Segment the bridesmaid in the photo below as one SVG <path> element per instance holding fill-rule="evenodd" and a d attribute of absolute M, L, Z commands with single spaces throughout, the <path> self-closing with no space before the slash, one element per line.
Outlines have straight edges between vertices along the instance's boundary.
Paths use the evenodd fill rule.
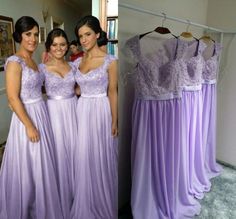
<path fill-rule="evenodd" d="M 118 217 L 117 206 L 117 183 L 118 179 L 117 168 L 117 154 L 118 150 L 117 141 L 117 135 L 118 131 L 117 124 L 117 62 L 115 57 L 111 55 L 107 55 L 100 47 L 102 38 L 101 37 L 102 30 L 98 18 L 91 16 L 86 16 L 77 22 L 75 30 L 76 35 L 79 39 L 79 41 L 85 52 L 84 56 L 74 61 L 77 70 L 75 78 L 81 89 L 81 96 L 78 101 L 77 111 L 78 121 L 78 136 L 77 140 L 78 146 L 76 149 L 75 158 L 75 196 L 73 206 L 71 213 L 71 218 L 76 219 L 115 219 Z"/>
<path fill-rule="evenodd" d="M 58 175 L 59 188 L 64 218 L 69 218 L 73 197 L 73 173 L 72 156 L 76 143 L 76 132 L 77 128 L 76 115 L 76 110 L 77 98 L 74 91 L 75 83 L 74 72 L 75 74 L 75 68 L 73 68 L 72 64 L 67 62 L 64 58 L 68 50 L 68 39 L 66 34 L 62 29 L 56 28 L 49 32 L 45 43 L 46 49 L 51 55 L 50 60 L 44 64 L 40 64 L 39 67 L 40 72 L 45 75 L 45 85 L 47 97 L 47 104 L 56 147 L 55 155 L 56 153 L 56 164 Z"/>
<path fill-rule="evenodd" d="M 32 56 L 38 45 L 39 25 L 32 17 L 24 16 L 16 22 L 13 37 L 16 42 L 20 44 L 19 49 L 16 54 L 8 58 L 5 65 L 6 79 L 6 90 L 9 103 L 13 111 L 12 118 L 0 175 L 0 219 L 27 219 L 32 218 L 49 219 L 63 219 L 55 174 L 54 147 L 53 137 L 45 103 L 42 98 L 41 89 L 44 79 L 44 75 L 38 71 L 37 66 Z"/>

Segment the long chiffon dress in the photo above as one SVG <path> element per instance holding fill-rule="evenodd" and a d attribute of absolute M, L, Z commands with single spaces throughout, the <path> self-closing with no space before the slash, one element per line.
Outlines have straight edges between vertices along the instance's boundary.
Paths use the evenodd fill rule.
<path fill-rule="evenodd" d="M 144 38 L 140 40 L 138 35 L 126 41 L 125 47 L 130 50 L 136 66 L 133 72 L 136 78 L 135 82 L 136 97 L 133 105 L 132 130 L 132 146 L 131 150 L 132 178 L 131 205 L 134 219 L 182 219 L 192 217 L 200 212 L 200 205 L 194 197 L 188 193 L 187 184 L 187 170 L 185 166 L 180 173 L 180 168 L 183 168 L 181 160 L 186 155 L 182 145 L 182 94 L 179 74 L 181 74 L 185 66 L 183 62 L 178 59 L 179 48 L 183 47 L 184 43 L 177 38 L 164 39 L 160 37 L 155 40 L 158 46 L 153 53 L 144 54 L 141 44 Z M 151 44 L 153 48 L 156 45 Z"/>
<path fill-rule="evenodd" d="M 39 70 L 44 74 L 45 78 L 45 86 L 47 97 L 47 106 L 55 143 L 55 153 L 56 167 L 61 201 L 64 218 L 69 218 L 73 200 L 74 174 L 73 160 L 73 156 L 74 150 L 77 145 L 77 123 L 76 112 L 77 98 L 74 91 L 75 83 L 75 67 L 70 63 L 71 68 L 69 72 L 63 77 L 53 72 L 49 72 L 44 64 L 39 64 Z"/>
<path fill-rule="evenodd" d="M 222 48 L 220 44 L 215 42 L 213 45 L 209 45 L 204 51 L 203 58 L 204 56 L 204 65 L 202 79 L 203 79 L 202 90 L 203 113 L 202 114 L 202 127 L 203 149 L 205 162 L 204 163 L 205 169 L 209 178 L 217 177 L 222 172 L 222 168 L 216 161 L 216 124 L 217 92 L 216 87 L 217 89 L 217 76 L 219 64 L 218 60 L 221 49 Z M 209 51 L 212 51 L 213 46 L 213 54 L 212 52 L 209 57 Z"/>
<path fill-rule="evenodd" d="M 111 55 L 105 55 L 104 62 L 101 66 L 86 73 L 82 73 L 79 69 L 82 58 L 78 58 L 74 63 L 77 69 L 77 72 L 75 78 L 81 89 L 81 96 L 78 101 L 77 109 L 78 123 L 78 131 L 77 140 L 78 146 L 75 155 L 75 196 L 71 216 L 72 219 L 117 219 L 118 217 L 117 205 L 118 179 L 117 158 L 118 154 L 117 137 L 113 137 L 111 131 L 112 120 L 110 103 L 107 95 L 108 83 L 108 67 L 111 62 L 117 58 Z"/>
<path fill-rule="evenodd" d="M 204 156 L 202 140 L 202 93 L 201 88 L 202 80 L 202 76 L 204 64 L 202 53 L 206 46 L 203 42 L 194 40 L 192 41 L 183 41 L 183 46 L 179 46 L 178 53 L 178 57 L 179 61 L 183 63 L 183 68 L 181 74 L 179 74 L 182 93 L 182 130 L 181 143 L 183 150 L 181 161 L 182 167 L 181 165 L 180 171 L 182 171 L 186 168 L 188 183 L 188 192 L 198 199 L 202 199 L 204 196 L 204 192 L 208 192 L 210 190 L 211 184 L 207 176 L 204 166 Z"/>
<path fill-rule="evenodd" d="M 36 143 L 32 143 L 27 137 L 25 127 L 14 112 L 13 113 L 8 137 L 0 174 L 0 219 L 33 219 L 37 218 L 44 219 L 63 219 L 55 172 L 55 163 L 54 154 L 55 150 L 52 131 L 45 103 L 42 98 L 41 89 L 44 78 L 43 74 L 28 67 L 22 58 L 15 56 L 11 56 L 6 60 L 6 65 L 10 62 L 16 62 L 20 64 L 22 69 L 21 87 L 20 96 L 27 113 L 40 133 L 40 140 Z"/>

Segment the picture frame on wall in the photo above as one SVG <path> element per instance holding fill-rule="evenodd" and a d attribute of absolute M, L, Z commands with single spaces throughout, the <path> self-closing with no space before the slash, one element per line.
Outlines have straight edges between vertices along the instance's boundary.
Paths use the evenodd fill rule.
<path fill-rule="evenodd" d="M 12 36 L 14 29 L 13 23 L 13 19 L 10 17 L 8 17 L 0 15 L 0 71 L 3 71 L 4 69 L 4 65 L 7 58 L 15 53 L 15 43 Z"/>

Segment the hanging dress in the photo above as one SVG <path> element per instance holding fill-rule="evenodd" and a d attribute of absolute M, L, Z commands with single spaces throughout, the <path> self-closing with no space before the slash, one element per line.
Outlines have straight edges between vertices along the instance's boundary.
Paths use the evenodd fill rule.
<path fill-rule="evenodd" d="M 108 68 L 111 62 L 117 59 L 111 55 L 106 55 L 104 58 L 104 62 L 101 66 L 86 73 L 82 73 L 79 68 L 82 58 L 78 58 L 74 63 L 77 69 L 75 77 L 78 84 L 81 90 L 81 96 L 78 101 L 77 107 L 78 129 L 77 142 L 78 146 L 74 156 L 75 168 L 75 196 L 71 215 L 71 219 L 118 219 L 118 169 L 117 165 L 118 153 L 117 137 L 113 137 L 111 128 L 112 122 L 111 109 L 109 99 L 107 95 L 108 83 Z"/>
<path fill-rule="evenodd" d="M 218 57 L 219 59 L 219 54 L 221 50 L 221 45 L 217 43 L 213 43 L 213 53 L 211 57 L 205 58 L 205 63 L 204 65 L 202 79 L 203 79 L 202 90 L 203 113 L 202 114 L 202 138 L 203 148 L 205 163 L 205 168 L 209 178 L 212 178 L 219 175 L 222 171 L 222 167 L 216 162 L 216 125 L 217 91 L 216 87 L 217 79 L 217 75 L 219 64 Z M 207 46 L 211 48 L 211 45 Z"/>
<path fill-rule="evenodd" d="M 10 62 L 16 62 L 21 65 L 22 71 L 20 97 L 26 111 L 32 121 L 39 132 L 40 136 L 40 140 L 34 143 L 29 140 L 26 133 L 26 129 L 24 125 L 13 111 L 11 123 L 4 154 L 2 165 L 0 172 L 0 219 L 28 219 L 32 218 L 49 219 L 63 219 L 62 212 L 60 203 L 55 171 L 55 163 L 54 154 L 55 150 L 52 131 L 45 103 L 42 98 L 41 88 L 43 84 L 44 76 L 43 74 L 28 67 L 22 58 L 15 55 L 7 58 L 6 65 Z"/>
<path fill-rule="evenodd" d="M 146 56 L 142 52 L 139 36 L 135 36 L 126 42 L 125 47 L 130 50 L 133 58 L 136 64 L 134 71 L 135 76 L 135 90 L 136 96 L 133 104 L 132 121 L 131 169 L 132 176 L 131 206 L 134 219 L 182 219 L 190 217 L 200 213 L 200 205 L 192 196 L 188 194 L 187 187 L 183 187 L 182 179 L 179 173 L 181 153 L 181 114 L 182 108 L 179 74 L 182 70 L 182 62 L 177 61 L 178 42 L 179 40 L 175 38 L 167 39 L 157 39 L 160 46 L 153 54 Z"/>
<path fill-rule="evenodd" d="M 45 85 L 47 97 L 47 106 L 53 134 L 55 143 L 55 155 L 56 167 L 58 175 L 58 180 L 60 196 L 64 218 L 69 218 L 72 205 L 73 198 L 74 176 L 73 159 L 73 155 L 74 151 L 77 146 L 77 123 L 76 112 L 77 98 L 75 95 L 75 80 L 74 76 L 76 68 L 70 63 L 71 68 L 69 72 L 63 77 L 55 73 L 48 71 L 45 64 L 40 64 L 39 69 L 42 74 L 44 74 L 45 80 Z"/>
<path fill-rule="evenodd" d="M 182 63 L 184 67 L 180 75 L 180 80 L 182 92 L 182 132 L 181 143 L 183 151 L 181 159 L 181 164 L 180 171 L 187 173 L 188 190 L 190 194 L 199 199 L 203 199 L 204 193 L 210 191 L 211 184 L 207 176 L 204 166 L 204 157 L 202 139 L 202 94 L 201 89 L 202 75 L 204 63 L 202 55 L 202 51 L 205 49 L 205 45 L 203 42 L 194 40 L 194 41 L 182 41 L 182 47 L 179 47 L 178 58 Z"/>

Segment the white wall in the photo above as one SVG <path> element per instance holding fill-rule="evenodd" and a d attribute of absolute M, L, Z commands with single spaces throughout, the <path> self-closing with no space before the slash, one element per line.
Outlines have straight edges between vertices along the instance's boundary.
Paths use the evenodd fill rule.
<path fill-rule="evenodd" d="M 217 119 L 218 117 L 217 136 L 217 158 L 225 162 L 236 166 L 236 100 L 235 95 L 236 91 L 235 87 L 236 81 L 236 38 L 235 34 L 224 34 L 224 40 L 221 66 L 218 85 L 218 104 L 217 108 L 218 112 Z M 235 12 L 236 6 L 236 1 L 232 0 L 209 0 L 209 7 L 207 20 L 209 25 L 213 26 L 227 30 L 236 32 L 236 16 Z"/>
<path fill-rule="evenodd" d="M 75 39 L 74 33 L 74 29 L 75 25 L 81 14 L 76 11 L 71 7 L 60 0 L 33 0 L 35 1 L 29 0 L 0 0 L 0 15 L 5 16 L 12 17 L 15 23 L 16 20 L 23 15 L 33 16 L 38 22 L 40 26 L 47 27 L 47 33 L 51 29 L 49 28 L 50 16 L 52 16 L 56 19 L 64 22 L 64 28 L 68 36 L 69 40 Z M 10 123 L 11 113 L 8 107 L 7 108 L 7 103 L 4 89 L 4 72 L 0 72 L 0 143 L 6 140 L 7 135 Z M 44 49 L 44 43 L 40 43 L 38 48 L 34 55 L 35 60 L 39 63 L 41 54 Z M 42 14 L 43 3 L 45 8 L 49 8 L 49 16 L 45 25 Z M 83 5 L 79 8 L 83 11 Z"/>
<path fill-rule="evenodd" d="M 130 70 L 130 65 L 127 61 L 127 57 L 122 53 L 124 44 L 127 39 L 137 34 L 141 34 L 154 29 L 162 24 L 162 19 L 151 15 L 148 15 L 119 7 L 119 53 L 120 69 L 119 102 L 119 128 L 120 132 L 119 144 L 120 148 L 119 169 L 119 206 L 122 207 L 129 200 L 130 188 L 130 155 L 131 133 L 131 115 L 133 99 L 133 92 L 134 94 L 132 83 L 130 82 L 125 86 L 123 85 L 122 74 Z M 170 16 L 189 20 L 197 23 L 206 24 L 207 14 L 208 0 L 182 0 L 176 1 L 168 0 L 162 1 L 164 0 L 119 0 L 119 4 L 122 3 L 131 4 L 143 9 L 159 12 L 163 12 Z M 173 33 L 177 35 L 186 30 L 187 25 L 178 23 L 174 21 L 166 20 L 163 26 L 167 26 Z M 202 34 L 202 29 L 190 26 L 189 29 L 196 37 L 200 37 Z"/>

